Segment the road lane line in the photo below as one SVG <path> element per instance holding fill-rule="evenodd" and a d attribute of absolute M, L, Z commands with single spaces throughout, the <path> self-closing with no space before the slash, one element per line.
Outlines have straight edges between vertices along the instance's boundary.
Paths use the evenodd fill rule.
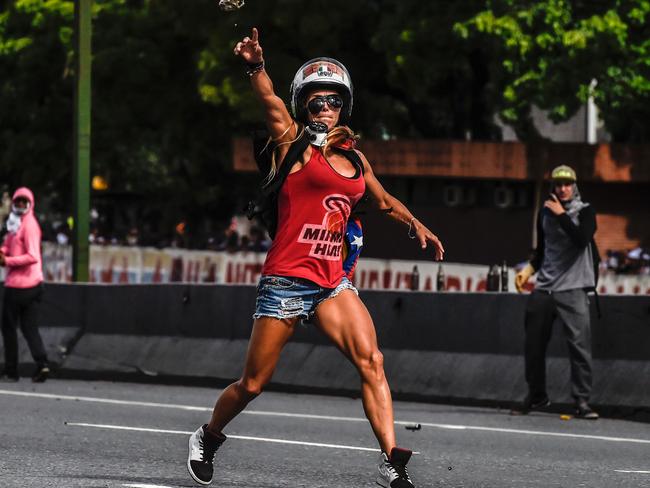
<path fill-rule="evenodd" d="M 174 487 L 163 485 L 159 485 L 140 483 L 133 483 L 135 484 L 127 483 L 129 484 L 124 484 L 121 486 L 128 488 L 172 488 Z"/>
<path fill-rule="evenodd" d="M 187 405 L 146 402 L 127 400 L 123 400 L 95 397 L 79 396 L 41 393 L 17 391 L 11 390 L 4 390 L 0 389 L 0 394 L 7 395 L 30 397 L 59 400 L 80 401 L 87 402 L 108 404 L 149 407 L 176 409 L 194 411 L 212 411 L 212 408 L 191 406 Z"/>
<path fill-rule="evenodd" d="M 623 473 L 642 474 L 650 474 L 650 470 L 613 470 L 616 472 Z"/>
<path fill-rule="evenodd" d="M 449 430 L 467 430 L 502 433 L 518 435 L 541 436 L 593 440 L 622 443 L 650 444 L 650 440 L 644 439 L 586 434 L 577 434 L 561 432 L 552 432 L 492 427 L 487 427 L 466 425 L 433 423 L 416 421 L 395 421 L 395 425 L 411 425 L 418 423 L 425 427 Z M 107 398 L 64 395 L 6 390 L 0 389 L 0 395 L 8 395 L 41 398 L 48 399 L 78 401 L 129 406 L 175 409 L 190 411 L 212 412 L 213 408 L 186 405 L 111 399 Z M 251 410 L 244 410 L 241 414 L 248 415 L 269 416 L 304 419 L 350 422 L 367 422 L 366 418 L 321 415 Z"/>
<path fill-rule="evenodd" d="M 315 447 L 319 447 L 335 449 L 342 449 L 372 452 L 380 452 L 380 449 L 345 445 L 298 441 L 283 439 L 258 437 L 237 435 L 228 434 L 228 438 L 233 439 L 249 441 L 265 442 L 274 443 Z M 117 425 L 101 424 L 70 422 L 66 422 L 65 425 L 70 426 L 129 431 L 169 434 L 190 435 L 194 432 L 186 431 L 124 426 Z"/>

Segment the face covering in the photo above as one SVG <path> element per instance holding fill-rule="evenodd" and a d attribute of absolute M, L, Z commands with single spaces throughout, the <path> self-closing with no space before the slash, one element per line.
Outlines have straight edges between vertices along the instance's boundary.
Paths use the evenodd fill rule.
<path fill-rule="evenodd" d="M 578 214 L 582 209 L 589 205 L 582 201 L 581 196 L 576 183 L 574 183 L 573 188 L 572 199 L 566 202 L 561 202 L 564 208 L 568 215 L 572 217 Z"/>
<path fill-rule="evenodd" d="M 29 203 L 24 207 L 19 207 L 14 203 L 12 203 L 11 212 L 7 221 L 6 226 L 9 233 L 13 234 L 17 233 L 20 228 L 22 220 L 22 216 L 28 211 L 30 207 Z"/>
<path fill-rule="evenodd" d="M 17 214 L 15 215 L 21 216 L 25 214 L 29 209 L 30 208 L 30 204 L 29 203 L 24 207 L 19 207 L 12 203 L 12 213 Z"/>
<path fill-rule="evenodd" d="M 21 217 L 17 214 L 12 211 L 9 215 L 6 223 L 6 227 L 9 233 L 13 234 L 17 233 L 20 228 L 21 224 Z"/>

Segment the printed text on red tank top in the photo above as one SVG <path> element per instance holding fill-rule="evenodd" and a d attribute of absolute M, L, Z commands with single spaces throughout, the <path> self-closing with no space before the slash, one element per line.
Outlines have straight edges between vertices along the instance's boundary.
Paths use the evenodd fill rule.
<path fill-rule="evenodd" d="M 298 243 L 303 243 L 312 244 L 309 255 L 315 258 L 332 261 L 341 259 L 342 240 L 345 230 L 345 226 L 348 218 L 351 212 L 351 205 L 348 197 L 340 194 L 329 194 L 322 200 L 322 204 L 327 211 L 321 224 L 304 224 L 298 238 Z"/>

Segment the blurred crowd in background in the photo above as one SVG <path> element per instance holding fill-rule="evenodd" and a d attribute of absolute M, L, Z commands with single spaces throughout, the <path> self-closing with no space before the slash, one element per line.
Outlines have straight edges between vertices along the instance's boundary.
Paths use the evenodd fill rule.
<path fill-rule="evenodd" d="M 628 250 L 607 250 L 605 258 L 602 263 L 603 268 L 618 274 L 626 274 L 650 276 L 650 249 L 638 247 Z"/>
<path fill-rule="evenodd" d="M 189 246 L 185 234 L 185 222 L 181 221 L 174 228 L 163 234 L 151 232 L 148 227 L 130 226 L 115 230 L 105 225 L 97 209 L 93 208 L 91 212 L 91 231 L 89 237 L 89 243 L 97 245 L 140 246 L 163 248 L 176 248 L 200 250 L 222 251 L 231 253 L 244 252 L 266 252 L 272 244 L 267 232 L 242 215 L 233 216 L 226 225 L 219 226 L 212 232 L 206 230 L 204 239 L 197 245 Z M 601 272 L 629 275 L 650 276 L 650 249 L 639 247 L 631 249 L 607 249 L 601 257 Z M 71 218 L 48 219 L 39 216 L 43 232 L 43 241 L 66 245 L 71 243 L 73 222 Z M 0 206 L 0 219 L 4 233 L 4 223 L 10 211 L 10 197 L 5 193 Z"/>

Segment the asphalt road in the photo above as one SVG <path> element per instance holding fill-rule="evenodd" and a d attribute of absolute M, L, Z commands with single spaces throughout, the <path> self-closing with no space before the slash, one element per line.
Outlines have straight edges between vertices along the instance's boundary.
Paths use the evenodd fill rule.
<path fill-rule="evenodd" d="M 137 488 L 196 487 L 185 468 L 188 434 L 208 420 L 218 389 L 124 383 L 53 380 L 38 386 L 24 380 L 15 384 L 0 384 L 0 488 L 86 487 Z M 556 414 L 536 414 L 524 417 L 512 417 L 506 411 L 419 403 L 395 402 L 398 443 L 419 452 L 408 466 L 416 487 L 476 487 L 497 488 L 650 487 L 650 425 L 620 420 L 563 420 Z M 226 429 L 230 438 L 217 455 L 215 487 L 269 488 L 290 487 L 329 488 L 374 487 L 378 453 L 359 399 L 266 392 Z M 419 431 L 406 430 L 406 423 L 421 423 Z"/>

